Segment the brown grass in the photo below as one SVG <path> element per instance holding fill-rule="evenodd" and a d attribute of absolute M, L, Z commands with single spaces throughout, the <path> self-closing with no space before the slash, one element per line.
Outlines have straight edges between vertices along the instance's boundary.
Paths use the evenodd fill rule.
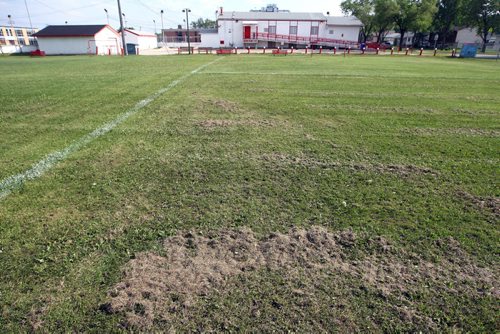
<path fill-rule="evenodd" d="M 202 296 L 224 290 L 227 281 L 232 277 L 254 274 L 261 269 L 283 272 L 293 278 L 300 271 L 311 277 L 320 277 L 322 271 L 327 270 L 360 279 L 369 287 L 379 291 L 382 296 L 403 299 L 410 293 L 422 289 L 432 291 L 444 291 L 448 293 L 500 297 L 498 287 L 498 270 L 480 268 L 468 254 L 462 250 L 454 239 L 441 240 L 436 246 L 443 250 L 441 260 L 435 263 L 424 260 L 417 255 L 393 247 L 389 241 L 381 237 L 369 238 L 368 245 L 358 243 L 358 236 L 349 230 L 333 234 L 321 226 L 308 229 L 293 229 L 287 234 L 273 233 L 260 241 L 250 229 L 236 230 L 224 230 L 208 235 L 189 232 L 170 237 L 164 241 L 165 256 L 149 253 L 140 253 L 124 267 L 124 279 L 109 292 L 109 303 L 102 305 L 101 309 L 111 313 L 123 313 L 127 320 L 126 326 L 144 330 L 151 329 L 154 323 L 167 323 L 179 318 L 189 318 L 189 313 Z M 400 309 L 401 321 L 417 321 L 426 323 L 428 329 L 435 329 L 437 325 L 416 309 L 406 306 Z M 358 258 L 351 255 L 361 252 L 362 256 Z"/>

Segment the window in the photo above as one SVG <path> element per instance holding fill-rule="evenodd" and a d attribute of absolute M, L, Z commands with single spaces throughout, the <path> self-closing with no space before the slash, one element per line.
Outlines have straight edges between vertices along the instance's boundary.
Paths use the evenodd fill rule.
<path fill-rule="evenodd" d="M 268 31 L 268 32 L 272 34 L 276 34 L 276 26 L 269 26 Z"/>
<path fill-rule="evenodd" d="M 16 35 L 19 36 L 23 36 L 23 31 L 19 29 L 16 29 Z"/>
<path fill-rule="evenodd" d="M 332 35 L 334 34 L 334 30 L 332 28 L 330 31 L 329 29 L 329 34 Z"/>
<path fill-rule="evenodd" d="M 0 29 L 0 36 L 4 36 L 3 31 L 3 29 Z"/>
<path fill-rule="evenodd" d="M 311 33 L 309 34 L 314 35 L 318 35 L 319 33 L 319 27 L 317 26 L 312 26 L 311 29 Z"/>
<path fill-rule="evenodd" d="M 292 35 L 297 35 L 298 31 L 298 27 L 296 26 L 290 26 L 290 30 L 289 34 Z"/>

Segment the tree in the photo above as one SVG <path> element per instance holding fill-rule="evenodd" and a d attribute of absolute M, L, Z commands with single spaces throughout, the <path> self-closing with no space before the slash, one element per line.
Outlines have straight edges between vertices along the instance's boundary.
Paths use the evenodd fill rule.
<path fill-rule="evenodd" d="M 464 0 L 462 11 L 463 23 L 471 26 L 477 28 L 477 34 L 482 38 L 482 52 L 486 52 L 486 44 L 488 41 L 488 37 L 490 33 L 496 32 L 500 31 L 500 0 Z"/>
<path fill-rule="evenodd" d="M 374 0 L 346 0 L 341 3 L 341 8 L 344 14 L 356 16 L 362 23 L 363 27 L 361 31 L 362 37 L 362 41 L 364 44 L 372 33 L 374 28 Z"/>
<path fill-rule="evenodd" d="M 402 49 L 405 34 L 409 31 L 423 31 L 427 29 L 431 26 L 434 15 L 437 10 L 437 0 L 393 0 L 395 4 L 395 9 L 393 17 L 396 26 L 400 35 L 399 48 Z"/>
<path fill-rule="evenodd" d="M 460 16 L 460 11 L 462 0 L 438 0 L 438 8 L 437 12 L 435 16 L 433 25 L 436 30 L 439 34 L 441 38 L 441 47 L 444 48 L 445 47 L 446 39 L 452 27 L 458 25 Z"/>
<path fill-rule="evenodd" d="M 192 28 L 196 29 L 207 28 L 215 28 L 216 26 L 216 21 L 211 20 L 207 18 L 208 19 L 199 18 L 198 20 L 191 22 Z"/>
<path fill-rule="evenodd" d="M 390 30 L 394 24 L 393 18 L 397 9 L 395 2 L 391 0 L 374 0 L 374 8 L 375 12 L 374 23 L 374 29 L 377 33 L 377 40 L 379 43 L 383 42 L 383 38 L 386 31 Z"/>

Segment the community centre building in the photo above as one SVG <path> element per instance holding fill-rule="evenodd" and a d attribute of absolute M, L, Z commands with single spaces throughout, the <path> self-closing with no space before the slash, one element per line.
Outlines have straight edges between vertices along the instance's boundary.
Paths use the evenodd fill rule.
<path fill-rule="evenodd" d="M 302 48 L 309 46 L 342 47 L 357 46 L 362 23 L 356 17 L 342 17 L 325 15 L 321 13 L 295 13 L 287 11 L 271 11 L 229 12 L 220 7 L 218 14 L 218 27 L 219 47 L 233 47 L 244 48 L 265 47 L 269 48 L 282 47 L 291 48 L 289 47 Z"/>

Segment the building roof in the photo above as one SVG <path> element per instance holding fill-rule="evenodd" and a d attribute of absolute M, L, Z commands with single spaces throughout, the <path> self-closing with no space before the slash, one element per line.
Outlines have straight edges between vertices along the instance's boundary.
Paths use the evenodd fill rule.
<path fill-rule="evenodd" d="M 127 32 L 125 33 L 130 33 L 137 36 L 144 37 L 157 37 L 154 33 L 143 31 L 128 29 L 123 29 Z"/>
<path fill-rule="evenodd" d="M 102 30 L 107 27 L 111 29 L 116 33 L 116 31 L 111 27 L 107 25 L 50 25 L 41 30 L 34 34 L 34 36 L 39 37 L 83 37 L 94 36 Z"/>
<path fill-rule="evenodd" d="M 280 20 L 289 21 L 289 20 L 296 21 L 325 21 L 328 19 L 321 13 L 301 13 L 279 12 L 236 12 L 226 11 L 221 15 L 217 18 L 220 20 L 263 20 L 282 21 Z"/>
<path fill-rule="evenodd" d="M 216 33 L 214 34 L 218 33 L 218 29 L 216 28 L 201 28 L 203 29 L 198 29 L 198 32 L 201 34 L 207 34 Z"/>
<path fill-rule="evenodd" d="M 353 16 L 328 16 L 327 21 L 327 25 L 346 26 L 363 26 L 362 22 L 360 20 Z"/>

